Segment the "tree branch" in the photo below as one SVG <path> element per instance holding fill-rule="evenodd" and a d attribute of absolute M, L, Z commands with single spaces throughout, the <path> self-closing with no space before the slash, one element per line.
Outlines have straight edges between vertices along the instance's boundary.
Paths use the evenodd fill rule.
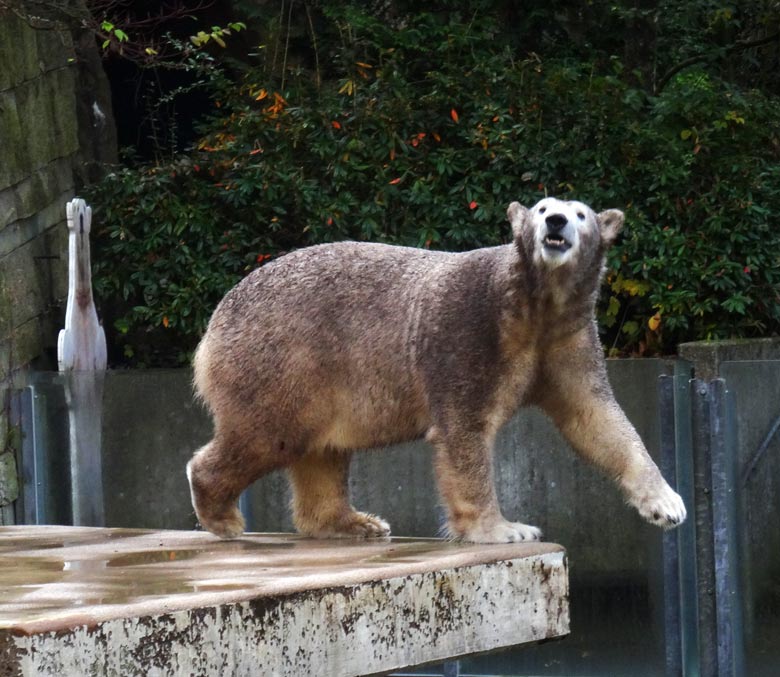
<path fill-rule="evenodd" d="M 155 31 L 168 22 L 182 18 L 212 6 L 215 0 L 199 0 L 189 3 L 184 0 L 172 0 L 162 3 L 157 13 L 137 16 L 132 13 L 132 2 L 128 0 L 86 0 L 82 3 L 74 3 L 70 0 L 0 0 L 0 10 L 8 10 L 33 29 L 67 32 L 79 29 L 91 32 L 104 46 L 103 55 L 118 53 L 127 60 L 142 64 L 161 63 L 177 54 L 169 48 L 164 49 L 153 43 Z M 115 32 L 104 30 L 104 20 L 107 20 L 132 38 L 121 42 L 117 41 Z"/>
<path fill-rule="evenodd" d="M 86 8 L 74 8 L 70 4 L 51 0 L 0 0 L 0 8 L 11 12 L 35 30 L 68 30 L 73 23 L 89 21 L 90 15 Z"/>
<path fill-rule="evenodd" d="M 660 78 L 654 90 L 654 94 L 659 94 L 672 78 L 682 70 L 698 63 L 730 55 L 740 51 L 768 44 L 780 38 L 780 32 L 777 32 L 752 41 L 738 41 L 729 47 L 715 52 L 711 52 L 697 55 L 687 58 L 670 69 Z"/>

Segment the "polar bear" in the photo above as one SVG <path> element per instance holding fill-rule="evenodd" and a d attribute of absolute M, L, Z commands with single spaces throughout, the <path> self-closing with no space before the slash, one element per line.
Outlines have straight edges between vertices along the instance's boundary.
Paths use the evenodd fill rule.
<path fill-rule="evenodd" d="M 347 497 L 350 457 L 355 450 L 424 438 L 433 446 L 436 475 L 451 537 L 473 542 L 514 542 L 541 538 L 537 527 L 508 521 L 501 515 L 493 480 L 493 446 L 498 430 L 523 406 L 535 405 L 548 414 L 576 452 L 615 480 L 629 502 L 649 522 L 669 529 L 686 519 L 684 503 L 663 478 L 636 431 L 613 398 L 594 319 L 594 308 L 604 269 L 605 254 L 623 226 L 624 214 L 615 209 L 597 213 L 581 202 L 545 198 L 529 210 L 515 201 L 507 209 L 513 235 L 511 244 L 456 253 L 356 242 L 318 245 L 290 253 L 254 271 L 229 291 L 216 309 L 194 357 L 194 385 L 214 416 L 214 438 L 194 454 L 187 466 L 193 504 L 201 525 L 222 538 L 238 537 L 245 529 L 236 498 L 254 480 L 275 469 L 286 468 L 291 482 L 293 519 L 300 533 L 314 537 L 385 536 L 391 530 L 382 518 L 355 510 Z"/>

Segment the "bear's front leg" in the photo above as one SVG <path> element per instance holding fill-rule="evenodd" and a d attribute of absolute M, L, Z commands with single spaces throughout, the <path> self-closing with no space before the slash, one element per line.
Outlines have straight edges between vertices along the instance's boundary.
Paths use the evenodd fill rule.
<path fill-rule="evenodd" d="M 493 435 L 480 431 L 469 432 L 448 426 L 432 426 L 425 438 L 433 445 L 435 452 L 435 468 L 440 491 L 448 513 L 447 531 L 451 537 L 477 543 L 501 543 L 538 540 L 542 537 L 538 528 L 517 522 L 509 522 L 502 515 L 498 504 L 493 477 Z"/>
<path fill-rule="evenodd" d="M 550 352 L 547 368 L 540 382 L 544 384 L 536 394 L 536 402 L 551 418 L 575 451 L 617 482 L 629 502 L 646 521 L 664 528 L 672 528 L 682 523 L 686 517 L 686 509 L 680 496 L 668 485 L 650 456 L 637 432 L 615 400 L 608 381 L 604 362 L 593 330 L 592 334 L 585 334 L 579 337 L 579 345 L 568 345 Z"/>
<path fill-rule="evenodd" d="M 668 484 L 653 461 L 635 430 L 614 400 L 583 401 L 578 406 L 569 408 L 567 415 L 560 409 L 547 409 L 547 413 L 551 416 L 573 448 L 582 456 L 599 467 L 609 476 L 617 481 L 628 501 L 646 521 L 664 528 L 672 528 L 682 523 L 686 517 L 686 510 L 682 499 Z"/>

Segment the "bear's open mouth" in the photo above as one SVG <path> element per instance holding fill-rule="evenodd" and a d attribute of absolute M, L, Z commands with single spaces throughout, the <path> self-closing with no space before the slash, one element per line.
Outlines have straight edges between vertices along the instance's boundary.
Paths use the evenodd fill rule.
<path fill-rule="evenodd" d="M 572 245 L 564 238 L 559 235 L 547 234 L 544 238 L 543 243 L 545 248 L 563 252 L 568 250 Z"/>

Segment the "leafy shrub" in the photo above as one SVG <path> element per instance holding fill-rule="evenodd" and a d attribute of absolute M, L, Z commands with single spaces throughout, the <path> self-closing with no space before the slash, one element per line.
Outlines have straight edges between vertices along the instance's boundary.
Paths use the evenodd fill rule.
<path fill-rule="evenodd" d="M 288 250 L 320 242 L 355 239 L 459 250 L 505 242 L 509 234 L 504 211 L 512 199 L 531 205 L 546 194 L 584 200 L 598 210 L 614 206 L 627 211 L 627 233 L 612 252 L 599 314 L 606 344 L 612 354 L 670 353 L 682 340 L 763 334 L 780 326 L 780 233 L 771 227 L 771 214 L 780 211 L 780 115 L 776 100 L 737 89 L 701 71 L 684 71 L 656 98 L 626 84 L 618 59 L 596 62 L 517 55 L 486 16 L 477 27 L 454 11 L 443 17 L 423 12 L 402 27 L 392 27 L 349 6 L 328 11 L 323 35 L 331 37 L 327 60 L 320 43 L 319 61 L 328 63 L 329 75 L 321 86 L 303 66 L 285 75 L 285 88 L 263 68 L 246 69 L 237 82 L 216 70 L 210 81 L 215 107 L 198 147 L 169 163 L 118 169 L 90 192 L 97 214 L 96 290 L 128 362 L 163 365 L 186 360 L 221 294 L 251 269 Z"/>

